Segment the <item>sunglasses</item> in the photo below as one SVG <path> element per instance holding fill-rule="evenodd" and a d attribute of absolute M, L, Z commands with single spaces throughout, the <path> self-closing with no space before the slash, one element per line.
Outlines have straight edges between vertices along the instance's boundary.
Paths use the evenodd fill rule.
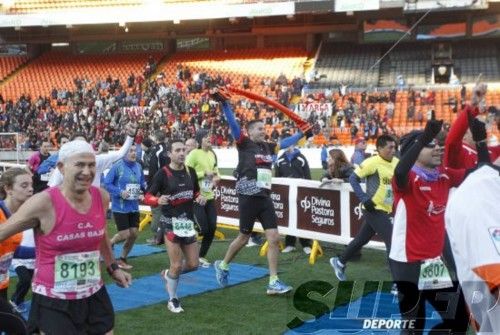
<path fill-rule="evenodd" d="M 441 143 L 435 139 L 433 140 L 432 141 L 423 147 L 433 149 L 437 146 L 442 147 L 444 146 L 443 143 Z"/>

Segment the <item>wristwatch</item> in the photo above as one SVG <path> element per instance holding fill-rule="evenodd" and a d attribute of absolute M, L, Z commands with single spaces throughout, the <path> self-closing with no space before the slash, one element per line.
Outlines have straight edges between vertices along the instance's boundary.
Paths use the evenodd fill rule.
<path fill-rule="evenodd" d="M 109 275 L 112 276 L 115 271 L 119 269 L 118 263 L 114 262 L 110 264 L 106 269 Z"/>

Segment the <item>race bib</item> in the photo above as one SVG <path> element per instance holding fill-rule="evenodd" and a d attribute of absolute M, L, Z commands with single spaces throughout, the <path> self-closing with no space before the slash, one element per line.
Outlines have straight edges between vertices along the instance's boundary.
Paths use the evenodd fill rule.
<path fill-rule="evenodd" d="M 54 271 L 55 275 L 54 286 L 54 291 L 63 293 L 74 292 L 79 292 L 87 289 L 99 284 L 101 277 L 99 262 L 100 251 L 93 251 L 91 252 L 73 253 L 56 256 L 55 261 L 55 267 Z"/>
<path fill-rule="evenodd" d="M 126 193 L 127 191 L 128 197 L 127 195 L 127 200 L 138 200 L 141 192 L 140 185 L 138 184 L 127 184 L 125 188 Z"/>
<path fill-rule="evenodd" d="M 388 205 L 392 205 L 394 201 L 394 196 L 393 192 L 392 187 L 391 185 L 386 185 L 386 190 L 384 200 L 384 204 Z"/>
<path fill-rule="evenodd" d="M 448 288 L 453 286 L 448 270 L 445 265 L 441 259 L 441 257 L 436 257 L 438 258 L 426 260 L 421 264 L 420 273 L 418 284 L 419 290 L 430 290 L 437 289 Z"/>
<path fill-rule="evenodd" d="M 10 252 L 0 257 L 0 283 L 4 282 L 5 281 L 9 278 L 9 268 L 11 264 L 13 257 L 13 252 Z"/>
<path fill-rule="evenodd" d="M 265 188 L 270 190 L 272 185 L 272 171 L 269 169 L 258 168 L 260 169 L 257 169 L 257 186 L 261 188 Z"/>
<path fill-rule="evenodd" d="M 196 232 L 194 228 L 194 224 L 193 221 L 186 218 L 177 218 L 173 217 L 172 219 L 172 223 L 173 231 L 176 236 L 183 237 L 190 237 L 196 235 Z"/>
<path fill-rule="evenodd" d="M 40 175 L 40 180 L 45 182 L 46 181 L 48 182 L 50 178 L 51 172 L 50 172 Z"/>
<path fill-rule="evenodd" d="M 211 179 L 205 178 L 201 181 L 201 183 L 200 188 L 202 192 L 207 193 L 211 192 L 213 188 L 213 183 Z"/>

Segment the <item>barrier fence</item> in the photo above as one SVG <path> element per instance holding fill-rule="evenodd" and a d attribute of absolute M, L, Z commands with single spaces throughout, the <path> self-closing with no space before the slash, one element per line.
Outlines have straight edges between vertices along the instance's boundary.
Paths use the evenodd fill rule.
<path fill-rule="evenodd" d="M 273 178 L 271 197 L 273 201 L 278 221 L 278 229 L 281 235 L 291 235 L 320 241 L 344 244 L 349 243 L 359 230 L 363 220 L 363 214 L 361 208 L 361 204 L 353 192 L 349 183 L 335 184 L 331 183 L 321 187 L 319 181 L 283 178 Z M 216 206 L 218 215 L 218 223 L 234 226 L 238 226 L 239 221 L 238 198 L 235 188 L 235 179 L 231 177 L 223 177 L 215 193 Z M 368 243 L 369 248 L 386 249 L 381 239 L 376 238 Z M 262 229 L 260 223 L 256 222 L 255 228 Z"/>

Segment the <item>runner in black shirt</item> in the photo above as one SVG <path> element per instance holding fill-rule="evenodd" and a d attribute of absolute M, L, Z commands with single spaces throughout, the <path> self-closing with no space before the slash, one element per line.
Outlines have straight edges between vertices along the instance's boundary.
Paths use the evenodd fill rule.
<path fill-rule="evenodd" d="M 145 203 L 152 206 L 161 205 L 162 214 L 160 224 L 165 232 L 165 241 L 171 266 L 160 274 L 166 282 L 166 288 L 169 295 L 168 309 L 174 313 L 184 312 L 177 296 L 177 289 L 180 273 L 192 271 L 198 268 L 198 246 L 196 242 L 196 232 L 194 228 L 193 202 L 204 205 L 206 200 L 200 194 L 195 170 L 184 165 L 185 157 L 185 144 L 180 140 L 174 140 L 166 146 L 171 162 L 158 171 L 154 176 L 145 198 Z M 187 259 L 183 268 L 183 255 Z"/>

